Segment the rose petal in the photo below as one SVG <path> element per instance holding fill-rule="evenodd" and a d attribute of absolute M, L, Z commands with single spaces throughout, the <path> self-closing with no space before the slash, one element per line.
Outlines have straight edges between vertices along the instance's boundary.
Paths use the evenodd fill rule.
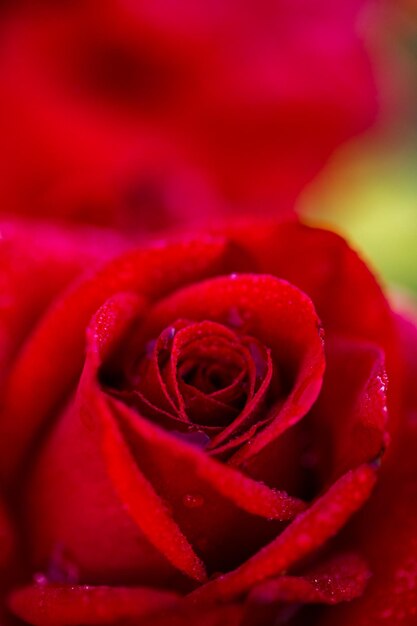
<path fill-rule="evenodd" d="M 370 575 L 367 565 L 362 558 L 355 554 L 342 554 L 332 558 L 302 576 L 284 575 L 261 583 L 252 589 L 245 605 L 245 625 L 254 626 L 261 624 L 285 624 L 289 623 L 303 625 L 307 623 L 311 614 L 311 604 L 319 604 L 332 605 L 353 600 L 363 594 Z M 290 616 L 297 616 L 296 620 L 289 621 Z"/>
<path fill-rule="evenodd" d="M 310 297 L 325 328 L 327 334 L 335 332 L 369 340 L 392 351 L 393 333 L 393 319 L 390 307 L 379 285 L 367 266 L 339 235 L 329 231 L 310 227 L 294 220 L 277 224 L 272 222 L 228 231 L 231 238 L 252 256 L 252 264 L 256 272 L 266 272 L 288 281 L 306 293 Z"/>
<path fill-rule="evenodd" d="M 151 485 L 138 468 L 112 418 L 106 409 L 106 405 L 97 401 L 94 407 L 99 411 L 103 427 L 103 447 L 110 479 L 114 485 L 119 496 L 129 514 L 150 542 L 176 567 L 187 575 L 200 582 L 206 580 L 206 574 L 204 566 L 193 550 L 183 534 L 175 523 L 166 506 L 156 493 Z"/>
<path fill-rule="evenodd" d="M 107 265 L 97 274 L 74 289 L 46 315 L 15 363 L 9 379 L 0 428 L 0 441 L 8 443 L 2 447 L 0 458 L 0 473 L 7 482 L 26 453 L 34 437 L 52 409 L 56 407 L 70 389 L 82 367 L 85 339 L 85 329 L 94 311 L 110 296 L 117 291 L 132 291 L 152 297 L 157 297 L 191 280 L 212 274 L 224 250 L 224 242 L 207 238 L 202 240 L 162 246 L 158 248 L 131 252 Z"/>
<path fill-rule="evenodd" d="M 365 561 L 355 554 L 348 554 L 337 556 L 302 576 L 292 576 L 284 575 L 274 579 L 268 580 L 254 587 L 249 594 L 249 603 L 254 605 L 254 608 L 267 604 L 293 603 L 302 604 L 320 603 L 332 605 L 351 600 L 362 595 L 370 575 L 369 569 Z"/>
<path fill-rule="evenodd" d="M 166 357 L 168 351 L 171 347 L 173 337 L 179 328 L 183 327 L 183 322 L 180 321 L 174 325 L 170 325 L 155 341 L 150 341 L 149 344 L 154 344 L 147 360 L 143 371 L 140 371 L 140 378 L 136 386 L 138 393 L 147 401 L 167 412 L 171 413 L 175 417 L 179 420 L 185 422 L 189 422 L 188 416 L 185 414 L 178 415 L 178 408 L 170 394 L 160 368 L 160 362 L 163 357 Z M 133 338 L 134 345 L 137 350 L 142 351 L 142 345 Z"/>
<path fill-rule="evenodd" d="M 331 626 L 336 623 L 341 626 L 355 625 L 364 626 L 414 626 L 417 619 L 417 546 L 416 531 L 417 509 L 417 395 L 416 386 L 417 364 L 417 329 L 415 324 L 399 319 L 399 336 L 404 366 L 402 415 L 397 438 L 393 440 L 386 461 L 382 466 L 379 483 L 373 495 L 355 523 L 355 532 L 350 538 L 368 558 L 373 576 L 365 594 L 342 611 L 335 609 L 323 616 L 323 626 Z"/>
<path fill-rule="evenodd" d="M 161 431 L 138 416 L 131 414 L 132 427 L 136 428 L 139 420 L 141 441 L 133 431 L 122 429 L 134 453 L 137 464 L 171 508 L 173 517 L 198 551 L 210 565 L 211 569 L 230 559 L 235 550 L 241 557 L 242 549 L 248 551 L 253 541 L 258 545 L 266 531 L 268 538 L 277 526 L 270 521 L 257 522 L 263 514 L 268 519 L 281 519 L 293 516 L 296 510 L 302 507 L 301 503 L 283 493 L 270 491 L 263 485 L 253 482 L 236 472 L 227 471 L 226 467 L 214 461 L 198 448 Z M 120 414 L 124 411 L 130 413 L 125 405 L 120 405 Z M 242 537 L 246 537 L 246 544 L 242 547 Z M 243 512 L 248 511 L 257 517 L 249 516 Z M 239 536 L 236 536 L 236 524 L 239 528 Z M 225 546 L 225 538 L 230 538 Z"/>
<path fill-rule="evenodd" d="M 230 498 L 233 502 L 244 510 L 256 515 L 281 520 L 289 519 L 304 506 L 300 501 L 282 492 L 269 489 L 266 485 L 256 482 L 245 476 L 241 472 L 219 462 L 205 453 L 155 426 L 143 417 L 135 415 L 119 402 L 114 402 L 114 410 L 123 425 L 129 429 L 131 447 L 137 451 L 137 460 L 141 463 L 140 449 L 153 457 L 152 463 L 157 463 L 159 459 L 161 465 L 160 481 L 166 474 L 163 465 L 176 466 L 179 472 L 206 481 L 224 497 Z"/>
<path fill-rule="evenodd" d="M 308 432 L 311 445 L 308 454 L 314 454 L 317 461 L 309 470 L 320 470 L 321 479 L 329 480 L 364 462 L 374 460 L 387 444 L 388 413 L 387 402 L 387 380 L 384 355 L 381 349 L 375 345 L 345 337 L 333 336 L 326 341 L 326 370 L 321 393 L 308 418 Z"/>
<path fill-rule="evenodd" d="M 72 227 L 65 229 L 45 224 L 13 220 L 7 221 L 0 222 L 0 269 L 1 299 L 0 307 L 1 379 L 15 354 L 43 311 L 64 287 L 87 267 L 94 268 L 100 262 L 123 250 L 126 244 L 122 239 L 98 230 Z"/>
<path fill-rule="evenodd" d="M 197 321 L 207 319 L 227 324 L 232 309 L 238 308 L 244 317 L 245 333 L 253 335 L 271 349 L 272 355 L 280 370 L 285 371 L 291 390 L 285 404 L 276 416 L 273 422 L 237 453 L 233 463 L 238 464 L 257 454 L 264 447 L 303 417 L 317 397 L 320 388 L 324 366 L 323 350 L 318 320 L 310 300 L 295 287 L 272 276 L 258 275 L 233 275 L 201 282 L 178 291 L 156 304 L 144 326 L 143 333 L 145 338 L 154 336 L 174 318 L 179 316 Z"/>
<path fill-rule="evenodd" d="M 341 478 L 305 512 L 301 514 L 273 541 L 235 570 L 210 582 L 196 590 L 190 597 L 196 602 L 231 599 L 248 590 L 255 584 L 265 579 L 283 572 L 298 561 L 318 548 L 339 531 L 351 516 L 368 498 L 376 480 L 375 471 L 372 467 L 364 465 L 347 473 Z"/>
<path fill-rule="evenodd" d="M 193 579 L 201 580 L 205 578 L 204 568 L 176 524 L 167 508 L 135 463 L 106 405 L 106 396 L 99 388 L 96 378 L 100 360 L 108 354 L 130 327 L 133 318 L 139 314 L 137 295 L 120 294 L 109 301 L 97 312 L 87 333 L 88 343 L 88 357 L 75 399 L 59 422 L 33 473 L 28 506 L 31 518 L 30 533 L 37 563 L 44 565 L 56 545 L 60 544 L 70 553 L 82 578 L 127 579 L 134 575 L 136 580 L 163 581 L 169 573 L 165 559 Z M 110 542 L 112 538 L 118 545 L 117 555 L 112 556 L 113 546 Z M 89 538 L 92 532 L 94 536 L 93 544 Z M 67 494 L 62 502 L 63 491 Z"/>
<path fill-rule="evenodd" d="M 173 336 L 170 357 L 165 375 L 166 383 L 170 393 L 170 397 L 174 399 L 181 414 L 187 415 L 185 400 L 180 391 L 180 380 L 178 374 L 179 361 L 183 351 L 188 349 L 193 341 L 198 341 L 199 345 L 203 342 L 206 353 L 214 353 L 215 357 L 219 358 L 219 351 L 233 350 L 232 355 L 239 360 L 242 368 L 245 360 L 250 355 L 244 354 L 247 352 L 239 343 L 238 339 L 232 331 L 219 324 L 213 324 L 210 320 L 196 325 L 192 324 L 180 330 Z M 232 343 L 233 348 L 229 347 Z"/>
<path fill-rule="evenodd" d="M 265 359 L 266 372 L 258 388 L 249 400 L 244 408 L 236 419 L 222 430 L 219 434 L 214 437 L 210 444 L 209 449 L 214 450 L 223 444 L 232 437 L 231 446 L 236 445 L 237 441 L 236 433 L 242 432 L 243 428 L 248 428 L 252 425 L 257 425 L 255 421 L 256 417 L 259 425 L 263 422 L 260 414 L 265 408 L 264 402 L 271 383 L 273 372 L 273 365 L 271 351 L 267 349 Z"/>
<path fill-rule="evenodd" d="M 137 580 L 146 575 L 152 578 L 159 570 L 161 580 L 168 574 L 144 541 L 142 534 L 177 567 L 194 578 L 202 578 L 201 566 L 174 524 L 175 519 L 188 538 L 191 523 L 197 515 L 201 523 L 194 526 L 190 536 L 197 541 L 195 534 L 208 533 L 204 541 L 219 541 L 225 532 L 235 532 L 235 523 L 244 523 L 250 541 L 262 542 L 262 533 L 248 531 L 263 528 L 269 538 L 274 525 L 269 520 L 290 520 L 304 504 L 282 492 L 277 492 L 216 461 L 200 450 L 172 434 L 162 430 L 101 390 L 95 378 L 102 359 L 108 355 L 123 335 L 123 319 L 129 325 L 131 298 L 118 296 L 104 306 L 98 313 L 88 333 L 89 347 L 87 362 L 76 400 L 61 419 L 48 442 L 33 473 L 29 507 L 31 523 L 30 530 L 37 563 L 43 563 L 58 542 L 65 546 L 77 563 L 84 578 L 97 580 L 97 576 L 114 576 L 116 580 L 137 576 Z M 110 537 L 119 544 L 118 554 L 112 557 L 108 554 Z M 104 342 L 96 330 L 97 320 L 106 332 Z M 209 504 L 215 514 L 213 519 L 207 513 Z M 205 500 L 205 506 L 199 507 L 199 499 Z M 127 522 L 134 519 L 136 528 Z M 96 539 L 90 543 L 93 531 Z M 206 553 L 200 542 L 199 549 Z M 119 420 L 121 432 L 115 418 Z"/>
<path fill-rule="evenodd" d="M 172 592 L 143 587 L 128 587 L 90 586 L 35 584 L 15 590 L 10 594 L 9 605 L 14 614 L 30 624 L 37 626 L 89 626 L 106 624 L 113 625 L 117 623 L 134 624 L 148 616 L 159 612 L 168 607 L 174 607 L 178 600 L 178 596 Z"/>
<path fill-rule="evenodd" d="M 340 236 L 330 231 L 310 227 L 294 220 L 285 222 L 243 226 L 239 229 L 231 228 L 228 234 L 240 249 L 241 255 L 245 252 L 251 256 L 251 265 L 259 272 L 268 272 L 285 279 L 309 295 L 323 324 L 327 337 L 335 333 L 369 341 L 384 348 L 387 372 L 390 382 L 389 404 L 390 408 L 389 432 L 395 431 L 399 407 L 400 379 L 398 350 L 392 311 L 377 281 L 367 266 Z M 233 268 L 233 259 L 230 264 Z"/>

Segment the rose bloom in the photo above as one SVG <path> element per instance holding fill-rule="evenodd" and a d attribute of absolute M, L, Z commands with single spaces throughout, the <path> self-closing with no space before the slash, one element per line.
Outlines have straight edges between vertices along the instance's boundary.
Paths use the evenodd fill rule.
<path fill-rule="evenodd" d="M 369 269 L 338 235 L 291 220 L 229 227 L 222 232 L 157 242 L 146 247 L 128 247 L 120 238 L 94 231 L 59 230 L 50 226 L 4 223 L 1 230 L 2 307 L 0 320 L 2 391 L 0 474 L 4 501 L 0 509 L 1 581 L 5 623 L 15 618 L 36 626 L 136 625 L 179 626 L 358 625 L 413 625 L 416 619 L 417 550 L 415 522 L 417 511 L 416 410 L 417 334 L 413 323 L 395 315 Z"/>
<path fill-rule="evenodd" d="M 358 22 L 367 1 L 297 0 L 215 0 L 209 3 L 184 0 L 169 3 L 122 0 L 86 0 L 82 2 L 39 2 L 9 2 L 4 5 L 0 29 L 0 195 L 3 212 L 71 219 L 128 228 L 137 225 L 149 231 L 181 223 L 209 221 L 215 213 L 289 211 L 300 189 L 314 176 L 339 144 L 368 126 L 375 119 L 376 97 L 369 60 L 358 32 Z"/>

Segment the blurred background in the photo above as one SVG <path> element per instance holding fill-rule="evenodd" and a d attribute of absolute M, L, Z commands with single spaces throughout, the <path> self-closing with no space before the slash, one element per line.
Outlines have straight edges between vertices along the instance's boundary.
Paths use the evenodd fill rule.
<path fill-rule="evenodd" d="M 53 223 L 71 229 L 82 225 L 110 228 L 130 237 L 143 238 L 178 229 L 205 229 L 227 220 L 258 216 L 286 216 L 296 211 L 310 222 L 327 225 L 344 233 L 389 285 L 395 284 L 406 292 L 417 292 L 417 6 L 414 0 L 213 0 L 209 3 L 196 0 L 151 1 L 131 0 L 9 0 L 0 4 L 0 209 L 3 219 Z"/>
<path fill-rule="evenodd" d="M 382 276 L 388 284 L 402 287 L 402 293 L 417 292 L 417 3 L 412 0 L 392 3 L 376 3 L 363 17 L 362 28 L 372 61 L 379 94 L 379 110 L 374 124 L 364 133 L 337 149 L 324 170 L 302 193 L 297 203 L 298 210 L 305 215 L 311 215 L 336 229 L 342 230 Z"/>

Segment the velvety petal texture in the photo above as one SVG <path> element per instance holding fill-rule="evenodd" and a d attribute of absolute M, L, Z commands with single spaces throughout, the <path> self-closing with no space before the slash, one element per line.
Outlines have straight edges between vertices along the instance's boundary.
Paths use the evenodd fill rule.
<path fill-rule="evenodd" d="M 326 626 L 333 624 L 379 625 L 389 618 L 394 626 L 411 626 L 414 618 L 415 481 L 416 334 L 414 324 L 395 316 L 371 272 L 339 236 L 292 221 L 271 224 L 262 222 L 192 238 L 168 240 L 144 247 L 117 239 L 100 255 L 104 234 L 97 232 L 95 246 L 86 234 L 39 230 L 40 248 L 29 246 L 24 224 L 10 226 L 4 258 L 5 276 L 19 258 L 13 305 L 0 319 L 4 327 L 5 374 L 1 400 L 0 459 L 3 502 L 0 512 L 0 591 L 9 614 L 32 626 L 136 625 Z M 42 289 L 22 289 L 31 278 L 42 283 Z M 67 241 L 69 253 L 63 256 L 61 241 Z M 400 531 L 401 543 L 391 540 Z"/>

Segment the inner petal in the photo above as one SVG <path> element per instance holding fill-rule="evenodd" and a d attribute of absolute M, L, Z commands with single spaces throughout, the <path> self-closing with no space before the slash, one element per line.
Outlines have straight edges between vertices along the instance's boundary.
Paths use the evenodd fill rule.
<path fill-rule="evenodd" d="M 117 377 L 118 387 L 110 391 L 142 414 L 166 429 L 183 433 L 200 431 L 208 436 L 210 453 L 219 443 L 222 447 L 230 437 L 242 436 L 257 417 L 257 403 L 264 404 L 271 381 L 272 362 L 267 348 L 259 341 L 221 323 L 205 320 L 195 322 L 179 318 L 160 331 L 159 336 L 140 341 L 141 331 L 139 327 L 129 337 L 125 353 L 124 374 Z M 214 437 L 215 445 L 210 445 Z"/>
<path fill-rule="evenodd" d="M 236 378 L 240 373 L 239 368 L 235 367 L 233 363 L 229 364 L 225 362 L 218 362 L 209 358 L 205 359 L 201 361 L 197 361 L 193 359 L 187 359 L 182 362 L 179 367 L 179 377 L 188 385 L 196 388 L 206 394 L 212 394 L 231 386 Z"/>
<path fill-rule="evenodd" d="M 251 355 L 235 332 L 222 325 L 207 321 L 191 324 L 178 332 L 173 342 L 170 359 L 166 366 L 165 377 L 181 410 L 185 412 L 190 420 L 197 424 L 215 426 L 224 426 L 234 419 L 246 403 L 253 387 L 251 380 Z M 223 397 L 216 397 L 217 392 L 224 392 Z"/>

